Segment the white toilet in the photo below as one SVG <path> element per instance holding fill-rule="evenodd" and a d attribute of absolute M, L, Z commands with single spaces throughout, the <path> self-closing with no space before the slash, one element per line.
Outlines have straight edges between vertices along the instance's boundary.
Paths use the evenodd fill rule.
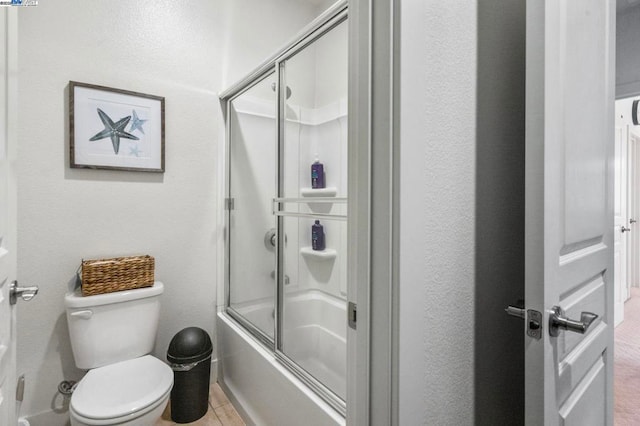
<path fill-rule="evenodd" d="M 65 295 L 65 304 L 72 348 L 77 368 L 91 369 L 78 384 L 71 397 L 70 414 L 72 426 L 105 425 L 153 426 L 161 416 L 167 404 L 173 384 L 173 372 L 167 364 L 149 354 L 153 348 L 157 332 L 160 304 L 160 297 L 163 292 L 163 284 L 156 281 L 152 287 L 83 297 L 79 289 Z"/>

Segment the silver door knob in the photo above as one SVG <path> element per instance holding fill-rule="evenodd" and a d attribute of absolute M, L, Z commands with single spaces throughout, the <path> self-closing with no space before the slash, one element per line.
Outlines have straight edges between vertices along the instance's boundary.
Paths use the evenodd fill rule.
<path fill-rule="evenodd" d="M 584 334 L 590 326 L 599 316 L 590 312 L 581 312 L 581 320 L 573 320 L 565 317 L 565 312 L 560 306 L 553 306 L 549 319 L 549 332 L 552 337 L 558 337 L 560 330 L 565 330 Z"/>
<path fill-rule="evenodd" d="M 34 298 L 37 294 L 39 290 L 38 286 L 26 287 L 19 287 L 17 281 L 13 281 L 10 286 L 9 291 L 9 296 L 10 304 L 13 305 L 17 302 L 18 297 L 25 301 L 29 301 Z"/>
<path fill-rule="evenodd" d="M 622 233 L 626 232 L 630 232 L 631 230 L 630 228 L 626 228 L 623 224 L 620 229 Z"/>

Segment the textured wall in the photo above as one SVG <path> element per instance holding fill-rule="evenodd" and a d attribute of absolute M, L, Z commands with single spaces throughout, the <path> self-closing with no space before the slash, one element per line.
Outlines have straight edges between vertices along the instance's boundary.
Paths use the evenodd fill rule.
<path fill-rule="evenodd" d="M 64 411 L 62 398 L 55 398 L 58 381 L 82 377 L 74 366 L 62 298 L 81 258 L 147 253 L 156 257 L 156 278 L 166 283 L 155 355 L 163 359 L 170 339 L 181 328 L 192 325 L 204 328 L 214 336 L 215 294 L 215 247 L 216 129 L 217 89 L 221 75 L 215 59 L 219 44 L 209 26 L 217 10 L 212 2 L 193 2 L 188 9 L 170 1 L 104 2 L 43 2 L 37 7 L 21 10 L 19 23 L 20 85 L 19 96 L 18 277 L 22 283 L 40 285 L 40 294 L 32 302 L 19 305 L 18 330 L 19 372 L 26 374 L 27 385 L 22 414 L 32 414 L 52 409 Z M 68 152 L 67 86 L 69 79 L 164 96 L 166 104 L 166 174 L 69 169 Z"/>
<path fill-rule="evenodd" d="M 480 1 L 407 1 L 401 3 L 400 56 L 400 157 L 400 247 L 399 424 L 469 425 L 474 424 L 517 424 L 522 415 L 521 366 L 522 351 L 518 357 L 518 345 L 522 344 L 521 325 L 504 317 L 503 309 L 522 289 L 523 261 L 524 59 L 524 2 Z M 516 358 L 505 360 L 505 350 Z M 505 377 L 512 381 L 505 386 Z"/>
<path fill-rule="evenodd" d="M 474 265 L 475 150 L 476 34 L 476 3 L 467 1 L 443 2 L 403 2 L 401 12 L 401 116 L 400 273 L 399 424 L 469 425 L 473 423 Z"/>
<path fill-rule="evenodd" d="M 43 424 L 52 425 L 66 415 L 66 407 L 56 391 L 57 384 L 63 379 L 80 379 L 82 372 L 74 368 L 62 298 L 81 258 L 146 253 L 156 256 L 156 276 L 166 284 L 155 354 L 163 360 L 170 338 L 184 326 L 197 325 L 215 335 L 216 275 L 218 195 L 218 146 L 222 129 L 217 94 L 228 83 L 238 80 L 306 24 L 316 6 L 300 6 L 293 0 L 192 1 L 187 3 L 155 0 L 94 2 L 67 0 L 44 3 L 20 11 L 19 25 L 20 85 L 19 93 L 18 276 L 21 283 L 40 285 L 40 294 L 32 302 L 19 305 L 18 345 L 19 373 L 26 373 L 27 385 L 21 415 L 45 412 Z M 74 80 L 164 96 L 166 100 L 166 173 L 160 174 L 70 169 L 68 157 L 67 81 Z"/>

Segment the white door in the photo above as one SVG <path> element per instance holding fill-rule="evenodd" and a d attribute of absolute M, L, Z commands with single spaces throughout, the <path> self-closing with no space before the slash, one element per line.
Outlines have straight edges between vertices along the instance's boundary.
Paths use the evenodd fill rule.
<path fill-rule="evenodd" d="M 9 301 L 9 287 L 16 275 L 16 258 L 15 171 L 15 126 L 16 116 L 15 112 L 16 68 L 16 14 L 6 8 L 0 8 L 0 425 L 16 425 L 15 398 L 16 394 L 15 323 L 15 312 Z"/>
<path fill-rule="evenodd" d="M 626 125 L 615 127 L 615 132 L 614 167 L 615 171 L 614 188 L 614 264 L 614 327 L 622 322 L 624 318 L 624 303 L 627 298 L 627 283 L 628 279 L 627 268 L 628 244 L 630 227 L 628 222 L 627 213 L 627 166 L 628 162 L 627 143 L 628 138 Z"/>
<path fill-rule="evenodd" d="M 626 296 L 625 301 L 631 297 L 630 287 L 639 285 L 640 252 L 639 247 L 640 241 L 639 237 L 640 229 L 638 225 L 639 215 L 638 216 L 640 198 L 638 191 L 640 187 L 639 183 L 638 164 L 640 157 L 640 152 L 637 150 L 640 143 L 640 138 L 634 132 L 631 127 L 627 127 L 629 160 L 627 172 L 629 177 L 627 190 L 628 196 L 627 208 L 628 214 L 630 232 L 627 236 L 628 243 L 627 260 L 627 281 Z"/>
<path fill-rule="evenodd" d="M 615 0 L 527 0 L 526 165 L 525 262 L 525 297 L 527 309 L 541 312 L 543 320 L 531 325 L 539 325 L 540 339 L 525 336 L 525 416 L 527 425 L 568 425 L 593 426 L 612 425 L 613 309 L 613 195 Z M 553 306 L 564 308 L 567 318 L 578 321 L 566 325 L 575 328 L 590 321 L 589 311 L 598 315 L 584 334 L 560 329 L 555 338 L 549 323 Z"/>

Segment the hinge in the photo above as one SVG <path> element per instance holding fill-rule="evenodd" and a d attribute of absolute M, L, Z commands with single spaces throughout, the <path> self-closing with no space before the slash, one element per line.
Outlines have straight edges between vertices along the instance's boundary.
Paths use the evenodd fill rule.
<path fill-rule="evenodd" d="M 225 208 L 228 210 L 233 210 L 234 208 L 234 198 L 225 198 Z"/>
<path fill-rule="evenodd" d="M 357 305 L 353 302 L 348 302 L 348 323 L 349 327 L 355 330 L 356 330 L 357 326 L 356 324 L 357 320 Z"/>

